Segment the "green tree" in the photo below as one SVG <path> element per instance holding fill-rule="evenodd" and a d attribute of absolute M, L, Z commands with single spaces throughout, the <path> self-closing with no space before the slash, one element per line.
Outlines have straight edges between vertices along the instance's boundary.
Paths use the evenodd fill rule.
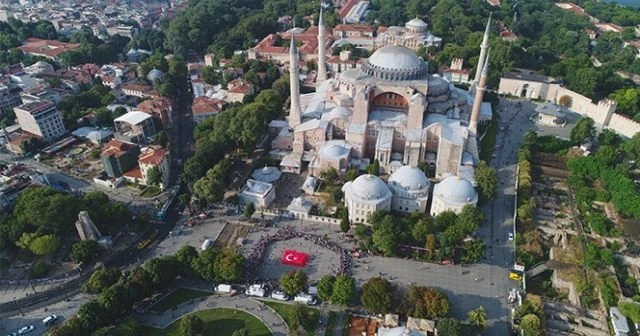
<path fill-rule="evenodd" d="M 467 319 L 471 325 L 475 326 L 477 329 L 482 330 L 486 329 L 487 325 L 487 318 L 485 309 L 481 306 L 479 306 L 479 307 L 469 312 L 468 311 Z"/>
<path fill-rule="evenodd" d="M 359 171 L 356 169 L 350 169 L 346 171 L 345 176 L 344 178 L 346 182 L 355 180 L 359 175 Z"/>
<path fill-rule="evenodd" d="M 201 333 L 204 329 L 204 323 L 201 318 L 194 314 L 190 314 L 183 318 L 180 322 L 180 334 L 183 336 L 194 336 Z"/>
<path fill-rule="evenodd" d="M 80 323 L 82 330 L 95 330 L 105 325 L 106 323 L 106 318 L 107 314 L 102 304 L 96 299 L 92 299 L 86 303 L 81 306 L 78 311 L 77 317 Z"/>
<path fill-rule="evenodd" d="M 543 332 L 541 328 L 541 322 L 539 317 L 534 314 L 528 314 L 523 316 L 521 322 L 520 320 L 519 326 L 522 330 L 523 336 L 542 336 Z"/>
<path fill-rule="evenodd" d="M 632 118 L 636 116 L 640 111 L 640 90 L 635 88 L 622 88 L 624 89 L 619 89 L 613 92 L 609 95 L 609 98 L 617 102 L 618 106 L 617 111 L 622 113 Z"/>
<path fill-rule="evenodd" d="M 636 133 L 634 136 L 623 144 L 623 148 L 624 150 L 631 159 L 636 161 L 640 161 L 640 133 Z"/>
<path fill-rule="evenodd" d="M 328 302 L 331 298 L 333 291 L 334 283 L 336 278 L 332 275 L 324 275 L 320 280 L 318 283 L 317 287 L 318 297 L 323 301 Z"/>
<path fill-rule="evenodd" d="M 437 325 L 438 335 L 443 336 L 463 336 L 463 329 L 462 325 L 458 319 L 454 318 L 445 318 L 438 321 Z"/>
<path fill-rule="evenodd" d="M 159 186 L 162 181 L 162 176 L 158 167 L 159 166 L 152 166 L 147 172 L 147 177 L 146 182 L 148 185 L 155 186 Z"/>
<path fill-rule="evenodd" d="M 70 257 L 74 262 L 79 263 L 87 263 L 93 261 L 95 258 L 99 247 L 98 243 L 94 240 L 84 240 L 76 243 L 72 245 L 70 253 Z"/>
<path fill-rule="evenodd" d="M 571 131 L 570 136 L 570 141 L 575 145 L 581 144 L 584 140 L 594 138 L 595 134 L 594 120 L 588 117 L 584 117 L 579 120 Z"/>
<path fill-rule="evenodd" d="M 348 209 L 345 208 L 342 214 L 341 222 L 340 223 L 340 227 L 341 231 L 345 233 L 349 231 L 350 229 L 350 223 L 348 215 Z"/>
<path fill-rule="evenodd" d="M 214 270 L 217 276 L 217 280 L 232 282 L 241 279 L 244 271 L 245 259 L 243 255 L 233 249 L 225 248 L 216 257 L 214 264 Z"/>
<path fill-rule="evenodd" d="M 331 297 L 331 302 L 335 304 L 344 305 L 350 305 L 355 297 L 356 291 L 355 281 L 353 277 L 348 276 L 344 275 L 338 275 L 333 286 L 333 293 Z"/>
<path fill-rule="evenodd" d="M 376 226 L 374 226 L 374 231 L 372 237 L 372 241 L 375 247 L 386 256 L 393 256 L 397 254 L 398 245 L 400 241 L 398 232 L 396 226 L 391 216 L 387 216 Z"/>
<path fill-rule="evenodd" d="M 167 133 L 164 131 L 159 131 L 154 137 L 154 144 L 164 147 L 168 146 L 169 140 Z"/>
<path fill-rule="evenodd" d="M 320 174 L 320 178 L 327 184 L 331 185 L 335 185 L 337 183 L 339 176 L 337 171 L 335 168 L 331 168 L 325 171 L 324 171 Z"/>
<path fill-rule="evenodd" d="M 60 239 L 54 234 L 50 234 L 48 235 L 44 235 L 33 238 L 30 242 L 29 246 L 29 250 L 36 255 L 41 256 L 49 255 L 55 252 L 59 248 L 60 244 Z"/>
<path fill-rule="evenodd" d="M 296 295 L 301 292 L 306 288 L 307 284 L 308 278 L 305 272 L 301 271 L 291 271 L 280 276 L 279 283 L 280 287 L 283 291 L 289 295 Z"/>
<path fill-rule="evenodd" d="M 215 262 L 221 252 L 220 248 L 209 248 L 206 250 L 201 252 L 198 258 L 193 259 L 191 263 L 192 269 L 203 278 L 210 281 L 214 281 L 217 279 L 217 275 L 215 271 Z"/>
<path fill-rule="evenodd" d="M 376 314 L 387 314 L 392 308 L 393 289 L 391 283 L 385 279 L 379 277 L 368 279 L 368 281 L 362 286 L 362 292 L 360 298 L 360 300 L 363 306 L 369 313 Z"/>
<path fill-rule="evenodd" d="M 253 202 L 248 202 L 250 203 L 246 204 L 243 213 L 243 215 L 245 219 L 249 219 L 255 212 L 255 206 Z"/>
<path fill-rule="evenodd" d="M 194 247 L 190 245 L 183 245 L 175 254 L 176 260 L 188 266 L 190 266 L 193 260 L 197 258 L 198 258 L 198 253 L 195 247 Z"/>
<path fill-rule="evenodd" d="M 461 260 L 466 263 L 473 263 L 478 261 L 484 258 L 485 254 L 486 244 L 482 240 L 474 239 L 465 242 L 464 247 L 464 254 Z"/>
<path fill-rule="evenodd" d="M 443 317 L 447 315 L 450 309 L 450 304 L 446 295 L 436 288 L 412 286 L 409 290 L 408 299 L 413 311 L 412 312 L 412 316 L 431 319 Z"/>
<path fill-rule="evenodd" d="M 84 292 L 91 294 L 99 294 L 104 290 L 117 282 L 121 278 L 121 273 L 118 269 L 101 267 L 95 271 L 91 276 L 87 282 L 83 287 Z"/>
<path fill-rule="evenodd" d="M 499 182 L 497 174 L 494 168 L 490 167 L 485 161 L 480 161 L 474 172 L 474 177 L 478 185 L 479 190 L 481 195 L 483 199 L 488 200 L 494 199 L 497 195 L 498 187 Z"/>

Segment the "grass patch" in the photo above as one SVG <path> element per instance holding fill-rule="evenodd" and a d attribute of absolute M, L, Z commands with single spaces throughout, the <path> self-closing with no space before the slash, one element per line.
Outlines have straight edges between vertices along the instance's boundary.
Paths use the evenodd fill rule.
<path fill-rule="evenodd" d="M 629 318 L 630 319 L 635 323 L 640 323 L 640 304 L 628 302 L 623 302 L 619 304 L 618 308 L 622 314 Z"/>
<path fill-rule="evenodd" d="M 327 323 L 326 333 L 325 334 L 329 335 L 333 335 L 333 330 L 334 332 L 337 317 L 337 313 L 333 311 L 330 311 Z"/>
<path fill-rule="evenodd" d="M 485 135 L 482 139 L 480 143 L 480 159 L 488 163 L 490 162 L 494 147 L 496 143 L 498 129 L 500 124 L 500 116 L 496 110 L 494 110 L 493 115 L 493 120 L 491 120 L 489 127 Z"/>
<path fill-rule="evenodd" d="M 305 330 L 307 331 L 307 335 L 314 336 L 316 331 L 320 314 L 318 309 L 302 306 L 304 317 Z M 263 301 L 263 303 L 272 308 L 282 317 L 289 326 L 292 324 L 293 318 L 293 312 L 294 310 L 293 305 L 289 304 L 282 303 L 270 301 Z"/>
<path fill-rule="evenodd" d="M 151 197 L 159 195 L 162 191 L 161 189 L 155 186 L 148 186 L 144 188 L 140 195 L 142 197 Z"/>
<path fill-rule="evenodd" d="M 194 299 L 202 297 L 211 295 L 213 292 L 202 291 L 184 288 L 179 288 L 174 291 L 158 302 L 151 307 L 150 309 L 157 312 L 163 312 L 173 308 L 180 304 L 188 301 Z"/>
<path fill-rule="evenodd" d="M 205 324 L 204 330 L 200 335 L 211 335 L 230 336 L 236 330 L 246 328 L 250 336 L 270 336 L 272 335 L 267 327 L 264 323 L 254 316 L 244 312 L 231 309 L 211 309 L 207 310 L 201 310 L 192 314 L 201 318 Z M 152 336 L 181 336 L 180 327 L 181 318 L 165 329 L 160 329 L 151 327 L 143 326 L 140 331 L 139 335 Z"/>

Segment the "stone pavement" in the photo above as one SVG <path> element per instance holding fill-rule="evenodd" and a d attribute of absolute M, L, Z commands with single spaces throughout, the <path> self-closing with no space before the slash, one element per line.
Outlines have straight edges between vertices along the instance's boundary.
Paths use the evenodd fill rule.
<path fill-rule="evenodd" d="M 192 300 L 192 303 L 188 303 L 180 305 L 170 312 L 160 313 L 138 313 L 134 315 L 141 324 L 158 328 L 166 328 L 177 320 L 183 316 L 196 311 L 217 308 L 224 308 L 241 310 L 250 314 L 261 320 L 269 329 L 273 336 L 288 336 L 288 328 L 281 316 L 276 313 L 267 306 L 255 300 L 243 295 L 233 296 L 214 296 L 206 297 L 204 300 L 200 299 Z"/>

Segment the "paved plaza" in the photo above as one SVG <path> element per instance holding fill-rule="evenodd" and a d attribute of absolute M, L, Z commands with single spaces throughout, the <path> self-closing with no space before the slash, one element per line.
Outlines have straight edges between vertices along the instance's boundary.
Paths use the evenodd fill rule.
<path fill-rule="evenodd" d="M 263 262 L 258 273 L 258 278 L 263 279 L 279 279 L 281 274 L 294 270 L 303 270 L 308 276 L 310 280 L 320 280 L 321 277 L 327 274 L 336 274 L 336 266 L 340 261 L 340 256 L 336 253 L 327 249 L 322 248 L 312 243 L 301 238 L 296 238 L 289 240 L 272 243 L 265 251 Z M 309 261 L 305 268 L 289 266 L 282 264 L 281 260 L 283 253 L 286 249 L 291 249 L 303 252 L 309 255 Z"/>

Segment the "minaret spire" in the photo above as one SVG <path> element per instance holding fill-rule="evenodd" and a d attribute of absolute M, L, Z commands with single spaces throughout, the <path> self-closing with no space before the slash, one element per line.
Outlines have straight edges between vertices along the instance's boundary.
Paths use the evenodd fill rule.
<path fill-rule="evenodd" d="M 326 54 L 326 34 L 323 16 L 323 8 L 321 5 L 318 23 L 318 69 L 317 73 L 316 84 L 318 85 L 327 80 Z"/>
<path fill-rule="evenodd" d="M 290 55 L 290 102 L 291 100 L 290 111 L 288 121 L 290 128 L 294 128 L 301 123 L 300 91 L 299 90 L 299 77 L 298 62 L 299 58 L 294 35 L 293 30 L 291 34 Z"/>
<path fill-rule="evenodd" d="M 480 48 L 480 55 L 474 81 L 476 84 L 480 80 L 481 72 L 483 68 L 483 63 L 486 57 L 487 50 L 489 46 L 489 36 L 492 13 L 490 13 L 489 19 L 488 19 L 483 38 Z"/>
<path fill-rule="evenodd" d="M 476 88 L 473 105 L 468 128 L 473 135 L 477 135 L 477 125 L 480 111 L 485 91 L 486 80 L 488 75 L 489 60 L 490 50 L 487 50 L 486 57 L 483 61 L 483 67 L 480 73 L 481 75 L 478 82 L 476 84 Z"/>

